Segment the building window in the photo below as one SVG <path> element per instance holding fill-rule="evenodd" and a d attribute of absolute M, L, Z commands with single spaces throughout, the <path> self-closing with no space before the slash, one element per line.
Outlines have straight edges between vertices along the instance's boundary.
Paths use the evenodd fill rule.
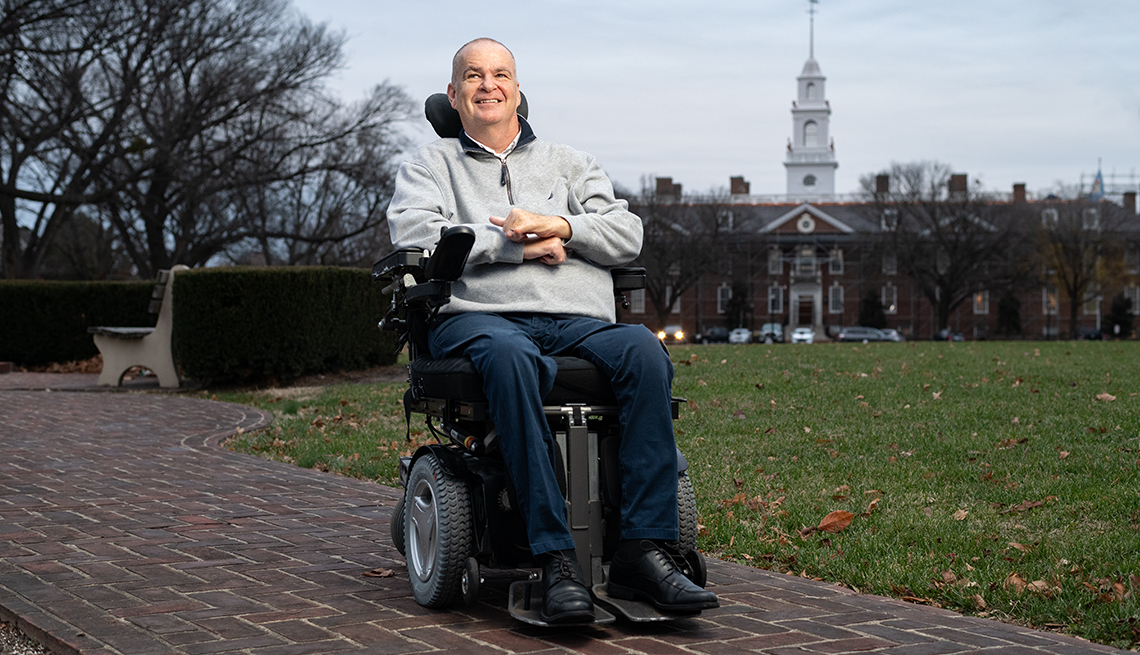
<path fill-rule="evenodd" d="M 678 295 L 673 301 L 671 309 L 671 313 L 676 314 L 681 313 L 681 299 Z M 673 292 L 672 286 L 666 286 L 666 298 L 670 298 Z"/>
<path fill-rule="evenodd" d="M 1100 229 L 1099 214 L 1099 208 L 1086 208 L 1082 213 L 1082 229 L 1095 231 Z"/>
<path fill-rule="evenodd" d="M 989 294 L 988 290 L 983 290 L 975 293 L 973 297 L 973 313 L 976 315 L 984 315 L 989 313 Z"/>
<path fill-rule="evenodd" d="M 1132 285 L 1133 286 L 1126 287 L 1123 292 L 1124 296 L 1131 301 L 1130 311 L 1133 316 L 1140 314 L 1140 286 Z"/>
<path fill-rule="evenodd" d="M 803 133 L 803 138 L 804 146 L 810 148 L 818 147 L 819 143 L 818 126 L 815 121 L 809 121 L 804 124 Z"/>
<path fill-rule="evenodd" d="M 897 275 L 897 256 L 894 254 L 885 254 L 882 259 L 882 274 L 887 275 Z"/>
<path fill-rule="evenodd" d="M 898 210 L 894 208 L 888 208 L 883 210 L 880 219 L 880 229 L 884 231 L 894 231 L 898 225 Z"/>
<path fill-rule="evenodd" d="M 1088 289 L 1084 304 L 1083 305 L 1083 315 L 1095 315 L 1099 314 L 1101 297 L 1099 289 Z"/>
<path fill-rule="evenodd" d="M 1058 210 L 1055 208 L 1047 208 L 1042 210 L 1041 217 L 1042 226 L 1047 228 L 1055 226 L 1058 220 Z"/>
<path fill-rule="evenodd" d="M 645 289 L 635 289 L 630 292 L 630 311 L 634 314 L 645 314 Z"/>
<path fill-rule="evenodd" d="M 806 175 L 803 180 L 803 185 L 806 187 L 810 187 L 816 185 L 817 178 L 813 175 Z"/>
<path fill-rule="evenodd" d="M 829 264 L 829 273 L 832 275 L 842 275 L 844 271 L 843 250 L 837 248 L 832 252 Z"/>
<path fill-rule="evenodd" d="M 771 285 L 768 290 L 768 314 L 779 314 L 783 313 L 783 288 L 778 285 Z"/>
<path fill-rule="evenodd" d="M 783 263 L 780 249 L 776 247 L 771 247 L 768 252 L 768 271 L 769 275 L 781 275 L 783 272 Z"/>
<path fill-rule="evenodd" d="M 717 314 L 726 314 L 728 304 L 732 297 L 732 288 L 726 283 L 720 286 L 717 291 Z"/>
<path fill-rule="evenodd" d="M 812 82 L 808 82 L 806 86 L 805 98 L 811 100 L 809 99 L 814 99 L 815 95 L 815 84 Z"/>
<path fill-rule="evenodd" d="M 897 314 L 898 310 L 898 288 L 889 282 L 881 288 L 881 301 L 885 314 Z"/>
<path fill-rule="evenodd" d="M 795 267 L 798 276 L 814 276 L 817 272 L 817 261 L 814 248 L 810 246 L 805 246 L 798 251 L 796 256 Z"/>
<path fill-rule="evenodd" d="M 1129 244 L 1125 250 L 1125 266 L 1129 274 L 1136 274 L 1140 273 L 1140 245 L 1134 244 Z M 1134 307 L 1134 311 L 1140 308 Z"/>
<path fill-rule="evenodd" d="M 1047 316 L 1053 316 L 1058 314 L 1059 303 L 1058 300 L 1058 292 L 1057 287 L 1051 285 L 1047 285 L 1042 288 L 1042 313 Z"/>
<path fill-rule="evenodd" d="M 829 313 L 836 314 L 842 314 L 844 307 L 844 288 L 836 282 L 829 289 Z"/>

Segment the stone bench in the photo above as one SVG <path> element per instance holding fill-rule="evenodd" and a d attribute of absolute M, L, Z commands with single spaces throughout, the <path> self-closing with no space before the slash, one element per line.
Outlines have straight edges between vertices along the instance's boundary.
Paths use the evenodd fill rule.
<path fill-rule="evenodd" d="M 103 365 L 98 384 L 102 386 L 121 386 L 123 375 L 132 367 L 140 366 L 152 371 L 158 378 L 160 386 L 166 388 L 177 388 L 181 383 L 173 357 L 172 344 L 172 328 L 173 282 L 176 272 L 190 270 L 185 265 L 178 265 L 167 271 L 160 271 L 152 296 L 149 312 L 159 314 L 155 327 L 118 327 L 96 326 L 87 328 L 103 358 Z"/>

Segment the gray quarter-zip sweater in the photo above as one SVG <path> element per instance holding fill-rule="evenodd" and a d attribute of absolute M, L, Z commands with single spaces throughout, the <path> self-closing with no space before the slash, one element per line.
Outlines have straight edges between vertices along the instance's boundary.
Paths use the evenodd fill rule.
<path fill-rule="evenodd" d="M 523 312 L 580 315 L 613 322 L 616 314 L 609 268 L 627 264 L 639 254 L 642 243 L 642 220 L 627 210 L 627 202 L 615 198 L 612 184 L 592 156 L 568 147 L 539 140 L 520 116 L 521 133 L 517 147 L 502 162 L 463 134 L 429 143 L 401 165 L 387 216 L 394 246 L 433 249 L 443 227 L 464 223 L 475 229 L 476 239 L 462 278 L 452 286 L 452 300 L 440 312 Z M 506 239 L 502 229 L 488 222 L 491 216 L 506 217 L 514 206 L 533 212 L 564 217 L 572 228 L 572 238 L 566 242 L 567 260 L 560 265 L 547 265 L 535 260 L 523 260 L 523 245 Z"/>

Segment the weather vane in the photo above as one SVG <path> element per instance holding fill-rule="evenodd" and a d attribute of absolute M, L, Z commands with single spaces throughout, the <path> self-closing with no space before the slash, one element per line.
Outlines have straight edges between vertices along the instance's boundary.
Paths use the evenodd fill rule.
<path fill-rule="evenodd" d="M 817 11 L 815 5 L 819 4 L 819 0 L 809 0 L 809 58 L 814 60 L 814 16 Z"/>

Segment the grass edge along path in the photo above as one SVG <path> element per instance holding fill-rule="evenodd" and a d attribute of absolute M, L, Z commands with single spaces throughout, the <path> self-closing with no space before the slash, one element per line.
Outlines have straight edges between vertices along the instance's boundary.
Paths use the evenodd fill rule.
<path fill-rule="evenodd" d="M 1140 378 L 1132 372 L 1140 356 L 1140 342 L 910 342 L 897 344 L 730 345 L 673 347 L 674 394 L 686 399 L 675 427 L 678 444 L 689 460 L 702 524 L 700 546 L 711 556 L 976 615 L 1056 631 L 1123 648 L 1140 648 Z M 272 410 L 278 419 L 268 430 L 231 439 L 230 448 L 326 471 L 394 484 L 397 458 L 428 438 L 414 422 L 411 442 L 404 442 L 403 383 L 296 388 L 220 394 L 219 398 Z"/>

